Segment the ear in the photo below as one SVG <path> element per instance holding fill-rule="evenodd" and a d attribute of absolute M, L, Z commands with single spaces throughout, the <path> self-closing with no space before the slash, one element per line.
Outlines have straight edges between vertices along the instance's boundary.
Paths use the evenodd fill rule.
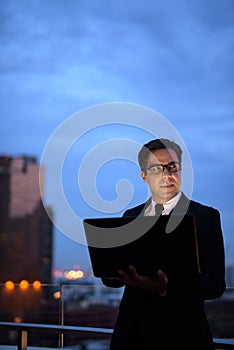
<path fill-rule="evenodd" d="M 148 182 L 146 178 L 146 176 L 145 171 L 141 171 L 141 176 L 144 182 Z"/>

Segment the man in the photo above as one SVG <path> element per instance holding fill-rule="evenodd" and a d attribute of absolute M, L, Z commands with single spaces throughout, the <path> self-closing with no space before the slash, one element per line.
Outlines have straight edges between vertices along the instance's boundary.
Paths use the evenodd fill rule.
<path fill-rule="evenodd" d="M 136 217 L 140 215 L 150 216 L 155 214 L 155 206 L 163 205 L 162 215 L 170 215 L 177 212 L 186 211 L 194 216 L 196 221 L 201 274 L 195 277 L 189 276 L 184 277 L 170 278 L 161 270 L 155 271 L 155 276 L 149 277 L 140 275 L 134 266 L 129 266 L 129 272 L 119 271 L 119 279 L 103 279 L 104 285 L 112 287 L 125 287 L 110 346 L 110 350 L 147 350 L 151 349 L 166 350 L 178 349 L 183 350 L 215 350 L 204 307 L 204 301 L 220 297 L 225 290 L 226 286 L 224 277 L 225 273 L 225 264 L 223 238 L 219 212 L 215 209 L 189 199 L 181 191 L 182 150 L 178 144 L 167 139 L 155 139 L 144 145 L 137 156 L 141 170 L 141 175 L 144 182 L 148 184 L 152 195 L 147 202 L 126 211 L 123 216 Z M 142 260 L 147 253 L 142 246 Z"/>

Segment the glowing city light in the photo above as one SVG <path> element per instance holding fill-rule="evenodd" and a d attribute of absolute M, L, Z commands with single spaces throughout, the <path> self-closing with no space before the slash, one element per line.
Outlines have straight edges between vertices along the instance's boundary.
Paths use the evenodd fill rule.
<path fill-rule="evenodd" d="M 15 286 L 14 282 L 13 282 L 9 280 L 5 282 L 5 288 L 10 291 L 10 290 L 14 290 Z"/>
<path fill-rule="evenodd" d="M 33 287 L 36 291 L 37 290 L 41 289 L 41 282 L 37 280 L 36 279 L 33 283 Z"/>
<path fill-rule="evenodd" d="M 53 295 L 54 299 L 58 299 L 62 296 L 61 295 L 60 291 L 56 291 Z"/>
<path fill-rule="evenodd" d="M 21 280 L 19 284 L 19 288 L 23 290 L 24 290 L 28 289 L 29 285 L 28 281 L 26 280 Z"/>
<path fill-rule="evenodd" d="M 78 271 L 71 269 L 73 270 L 66 271 L 64 272 L 64 276 L 69 280 L 74 280 L 84 277 L 84 272 L 81 270 L 76 270 Z"/>

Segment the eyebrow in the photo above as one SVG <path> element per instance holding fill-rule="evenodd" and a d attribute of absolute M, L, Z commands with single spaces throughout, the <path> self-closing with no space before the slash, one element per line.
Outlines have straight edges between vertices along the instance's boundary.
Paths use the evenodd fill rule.
<path fill-rule="evenodd" d="M 175 163 L 180 164 L 180 162 L 178 161 L 172 161 L 164 164 L 162 163 L 157 163 L 149 164 L 148 168 L 149 167 L 158 166 L 161 165 L 159 166 L 164 165 L 162 166 L 169 165 Z"/>

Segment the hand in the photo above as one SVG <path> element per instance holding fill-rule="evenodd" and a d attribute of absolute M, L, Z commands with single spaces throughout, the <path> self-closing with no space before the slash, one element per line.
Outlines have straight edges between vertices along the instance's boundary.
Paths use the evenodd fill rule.
<path fill-rule="evenodd" d="M 159 296 L 160 295 L 164 292 L 165 292 L 168 281 L 168 279 L 165 273 L 159 269 L 158 271 L 157 269 L 155 276 L 152 277 L 140 275 L 136 270 L 134 266 L 131 265 L 129 266 L 130 274 L 126 273 L 125 271 L 121 270 L 118 271 L 120 277 L 118 279 L 127 285 L 137 287 L 156 292 Z"/>

